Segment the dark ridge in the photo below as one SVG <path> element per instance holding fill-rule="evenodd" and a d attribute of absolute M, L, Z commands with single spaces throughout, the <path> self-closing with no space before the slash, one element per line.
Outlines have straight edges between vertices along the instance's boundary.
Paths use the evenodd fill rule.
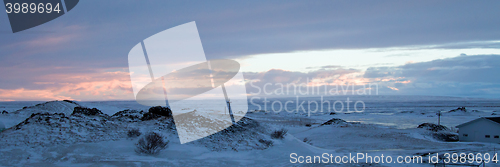
<path fill-rule="evenodd" d="M 62 100 L 62 101 L 74 104 L 79 105 L 79 104 L 73 101 L 69 100 Z"/>
<path fill-rule="evenodd" d="M 464 107 L 459 107 L 456 109 L 451 110 L 448 112 L 457 112 L 458 111 L 467 112 L 466 108 Z"/>
<path fill-rule="evenodd" d="M 333 118 L 324 123 L 319 126 L 329 125 L 336 124 L 344 123 L 347 121 L 337 118 Z"/>

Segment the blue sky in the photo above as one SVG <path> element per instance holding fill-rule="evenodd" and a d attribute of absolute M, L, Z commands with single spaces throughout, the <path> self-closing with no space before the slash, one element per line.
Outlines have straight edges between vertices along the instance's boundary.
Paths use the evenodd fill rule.
<path fill-rule="evenodd" d="M 494 1 L 316 1 L 136 1 L 129 0 L 112 1 L 85 0 L 80 2 L 74 9 L 59 18 L 37 27 L 13 34 L 10 29 L 7 14 L 0 14 L 0 100 L 43 100 L 64 99 L 87 100 L 133 100 L 128 73 L 127 55 L 131 48 L 140 41 L 158 32 L 187 22 L 196 21 L 206 56 L 210 59 L 227 58 L 238 60 L 243 66 L 246 78 L 260 83 L 273 82 L 303 82 L 303 78 L 314 78 L 320 84 L 353 82 L 380 84 L 380 94 L 389 94 L 453 96 L 500 98 L 499 72 L 500 26 L 500 2 Z M 283 80 L 284 74 L 290 75 Z"/>

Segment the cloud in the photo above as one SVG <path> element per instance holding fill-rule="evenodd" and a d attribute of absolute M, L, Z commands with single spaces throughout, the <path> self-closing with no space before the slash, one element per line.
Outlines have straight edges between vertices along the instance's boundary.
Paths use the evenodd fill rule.
<path fill-rule="evenodd" d="M 257 80 L 261 83 L 297 83 L 295 84 L 303 83 L 315 79 L 329 79 L 332 77 L 340 78 L 343 76 L 350 74 L 355 73 L 360 71 L 356 69 L 350 69 L 337 68 L 333 69 L 321 69 L 309 72 L 303 72 L 289 71 L 278 69 L 272 69 L 268 71 L 264 72 L 248 72 L 244 73 L 245 78 L 249 80 Z"/>
<path fill-rule="evenodd" d="M 134 99 L 129 76 L 129 73 L 124 71 L 112 71 L 98 70 L 86 73 L 80 72 L 79 73 L 73 72 L 43 75 L 24 79 L 32 84 L 24 84 L 7 89 L 0 89 L 0 100 L 16 100 L 20 101 L 27 100 L 59 100 L 63 99 L 80 100 L 132 100 Z"/>
<path fill-rule="evenodd" d="M 133 100 L 133 94 L 131 91 L 131 87 L 129 82 L 124 82 L 117 80 L 111 80 L 109 81 L 95 81 L 76 83 L 62 83 L 54 84 L 43 89 L 27 89 L 23 88 L 15 89 L 0 89 L 0 101 L 13 101 L 11 100 L 20 101 L 36 101 L 43 100 L 41 101 L 56 100 L 62 100 L 66 99 L 71 100 L 84 100 L 88 101 L 103 100 Z M 53 86 L 58 85 L 60 86 Z"/>
<path fill-rule="evenodd" d="M 306 67 L 306 69 L 333 69 L 340 68 L 343 66 L 335 65 L 325 65 L 327 66 L 315 67 Z"/>
<path fill-rule="evenodd" d="M 252 84 L 247 84 L 247 92 L 252 93 L 256 93 L 260 91 L 259 95 L 263 95 L 264 86 L 267 92 L 273 92 L 280 89 L 281 85 L 293 84 L 296 85 L 305 84 L 300 88 L 312 87 L 316 86 L 321 87 L 326 85 L 330 87 L 338 85 L 341 86 L 354 85 L 356 90 L 370 84 L 378 85 L 378 92 L 382 95 L 431 95 L 500 98 L 500 55 L 476 55 L 472 56 L 462 55 L 457 57 L 415 63 L 415 62 L 399 66 L 377 67 L 371 67 L 364 71 L 352 69 L 346 69 L 336 66 L 315 67 L 309 69 L 318 69 L 310 72 L 301 72 L 276 69 L 258 73 L 245 73 L 245 78 L 253 81 Z"/>
<path fill-rule="evenodd" d="M 427 62 L 411 63 L 395 67 L 376 67 L 368 68 L 364 75 L 365 78 L 373 78 L 396 77 L 413 78 L 417 79 L 421 82 L 430 81 L 455 82 L 468 83 L 480 82 L 481 83 L 500 83 L 500 55 L 487 55 L 467 56 L 463 55 L 457 57 L 444 59 L 440 59 Z"/>
<path fill-rule="evenodd" d="M 393 90 L 398 91 L 399 89 L 394 87 L 388 86 L 387 87 Z"/>
<path fill-rule="evenodd" d="M 50 90 L 30 90 L 22 88 L 18 89 L 10 90 L 0 89 L 0 101 L 4 101 L 25 100 L 36 100 L 34 101 L 43 100 L 61 100 L 65 99 L 72 100 L 72 98 L 68 96 L 58 95 Z"/>
<path fill-rule="evenodd" d="M 412 63 L 394 67 L 374 67 L 368 68 L 363 77 L 393 89 L 394 88 L 398 89 L 401 93 L 410 94 L 467 96 L 500 98 L 500 92 L 498 88 L 500 86 L 500 55 L 479 55 L 471 56 L 463 55 L 454 58 L 440 59 L 426 62 Z"/>
<path fill-rule="evenodd" d="M 353 69 L 346 69 L 339 67 L 340 68 L 325 69 L 321 69 L 309 72 L 305 72 L 289 71 L 278 69 L 274 69 L 264 72 L 248 72 L 244 73 L 245 80 L 249 81 L 246 86 L 248 94 L 254 94 L 260 91 L 260 94 L 264 94 L 263 90 L 269 91 L 273 91 L 287 85 L 288 84 L 292 84 L 296 86 L 303 85 L 302 87 L 305 88 L 308 86 L 315 86 L 331 84 L 335 84 L 356 83 L 355 78 L 349 77 L 351 75 L 358 74 L 361 70 Z"/>
<path fill-rule="evenodd" d="M 274 69 L 263 72 L 245 72 L 244 77 L 248 81 L 246 85 L 248 93 L 253 95 L 260 91 L 260 95 L 265 95 L 264 89 L 268 92 L 274 92 L 269 96 L 280 96 L 301 95 L 296 91 L 310 92 L 312 87 L 320 87 L 321 93 L 326 85 L 329 90 L 338 86 L 337 90 L 342 94 L 342 90 L 348 88 L 349 96 L 352 90 L 366 89 L 365 85 L 372 84 L 377 85 L 377 92 L 382 95 L 440 95 L 486 97 L 498 98 L 500 93 L 500 55 L 485 55 L 467 56 L 463 55 L 453 58 L 441 59 L 425 62 L 411 63 L 399 66 L 389 67 L 373 67 L 364 72 L 356 69 L 347 69 L 341 66 L 334 65 L 315 67 L 313 71 L 306 72 L 290 71 L 279 69 Z M 58 100 L 63 99 L 86 100 L 134 100 L 128 71 L 121 69 L 97 69 L 93 71 L 80 71 L 65 67 L 57 68 L 69 71 L 34 77 L 28 80 L 31 84 L 27 87 L 16 87 L 9 89 L 0 89 L 0 101 L 17 100 Z M 282 94 L 275 92 L 283 87 L 287 87 L 288 83 L 297 86 L 299 90 L 295 90 L 295 87 Z M 191 88 L 177 87 L 171 91 L 180 91 L 187 92 L 196 90 Z M 307 95 L 321 95 L 317 93 Z"/>
<path fill-rule="evenodd" d="M 387 1 L 381 2 L 365 1 L 361 2 L 339 1 L 289 1 L 285 2 L 269 1 L 226 1 L 189 3 L 173 1 L 162 1 L 148 2 L 128 0 L 123 0 L 118 3 L 111 1 L 102 1 L 96 6 L 94 1 L 83 1 L 70 13 L 38 27 L 15 34 L 11 33 L 7 16 L 0 15 L 0 90 L 44 90 L 55 87 L 54 92 L 64 83 L 86 91 L 90 88 L 100 89 L 107 86 L 125 90 L 126 76 L 103 75 L 102 69 L 126 68 L 128 66 L 126 57 L 133 46 L 148 37 L 161 31 L 187 22 L 196 21 L 207 59 L 228 58 L 243 58 L 249 55 L 272 53 L 284 53 L 307 50 L 349 49 L 395 47 L 413 45 L 431 45 L 435 48 L 499 48 L 498 42 L 481 42 L 498 40 L 500 36 L 500 22 L 493 22 L 500 13 L 497 7 L 499 2 L 484 3 L 470 2 L 451 3 L 428 1 Z M 483 82 L 492 84 L 498 81 L 497 77 L 489 78 L 484 72 L 492 72 L 491 68 L 484 66 L 479 69 L 463 69 L 474 67 L 465 65 L 452 68 L 465 73 L 453 73 L 441 67 L 431 67 L 425 72 L 403 68 L 423 69 L 410 66 L 403 67 L 371 68 L 364 76 L 369 79 L 394 76 L 410 77 L 412 82 L 405 85 L 433 84 L 422 81 Z M 303 73 L 271 71 L 267 74 L 263 73 L 248 74 L 249 77 L 261 78 L 263 82 L 306 82 L 292 75 L 304 78 L 313 77 L 330 82 L 338 82 L 337 75 L 342 76 L 342 71 L 337 71 L 324 67 L 314 67 L 315 73 Z M 82 99 L 100 98 L 95 91 L 86 96 L 81 96 Z M 118 77 L 116 84 L 106 85 L 106 81 L 112 81 Z M 69 94 L 82 91 L 68 89 L 64 91 Z M 489 87 L 485 87 L 480 90 L 494 90 Z M 444 43 L 455 43 L 448 45 L 441 45 Z"/>
<path fill-rule="evenodd" d="M 467 2 L 453 4 L 432 2 L 394 1 L 378 2 L 364 1 L 359 3 L 327 1 L 289 1 L 285 2 L 259 1 L 239 2 L 235 1 L 201 2 L 185 4 L 180 2 L 164 1 L 146 3 L 128 0 L 124 0 L 119 4 L 112 2 L 103 2 L 98 6 L 91 2 L 81 2 L 76 11 L 34 29 L 0 39 L 0 45 L 30 41 L 40 37 L 40 34 L 26 36 L 27 32 L 48 31 L 42 38 L 56 39 L 63 33 L 78 34 L 79 39 L 69 41 L 77 47 L 71 49 L 72 55 L 60 54 L 64 51 L 54 51 L 45 55 L 55 55 L 59 58 L 66 56 L 76 57 L 99 58 L 107 62 L 115 61 L 128 53 L 131 47 L 140 41 L 156 33 L 175 26 L 196 20 L 206 54 L 210 59 L 221 58 L 233 58 L 264 53 L 280 53 L 300 50 L 349 49 L 402 46 L 413 45 L 435 45 L 445 43 L 498 40 L 500 35 L 497 30 L 499 23 L 491 22 L 500 12 L 492 4 Z M 499 44 L 479 43 L 467 43 L 441 47 L 497 47 Z M 4 30 L 9 30 L 7 17 L 1 17 L 0 21 Z M 117 61 L 121 66 L 125 66 L 127 61 Z M 108 6 L 116 6 L 110 14 Z M 89 61 L 87 65 L 97 66 Z M 139 13 L 129 11 L 144 11 Z"/>

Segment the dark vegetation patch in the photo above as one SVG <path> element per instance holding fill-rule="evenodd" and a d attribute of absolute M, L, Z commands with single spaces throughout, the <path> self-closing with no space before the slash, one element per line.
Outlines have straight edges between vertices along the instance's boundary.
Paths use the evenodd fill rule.
<path fill-rule="evenodd" d="M 136 137 L 140 136 L 141 134 L 140 130 L 137 128 L 133 128 L 129 130 L 128 129 L 127 135 L 129 138 Z"/>
<path fill-rule="evenodd" d="M 136 152 L 142 154 L 154 155 L 159 154 L 161 150 L 167 148 L 169 141 L 165 139 L 162 135 L 155 132 L 150 132 L 147 134 L 142 138 L 140 139 L 136 145 Z"/>
<path fill-rule="evenodd" d="M 147 113 L 144 113 L 141 119 L 143 121 L 150 120 L 158 118 L 163 117 L 171 118 L 172 116 L 172 112 L 169 108 L 160 106 L 154 106 L 156 107 L 151 107 Z"/>
<path fill-rule="evenodd" d="M 127 110 L 120 111 L 112 115 L 111 118 L 116 120 L 125 121 L 140 121 L 143 116 L 143 111 L 131 110 L 127 109 Z"/>
<path fill-rule="evenodd" d="M 270 136 L 272 137 L 270 138 L 277 139 L 284 139 L 284 138 L 287 134 L 288 130 L 283 128 L 282 129 L 276 130 L 272 132 Z"/>
<path fill-rule="evenodd" d="M 77 106 L 79 107 L 75 107 L 73 113 L 70 115 L 75 115 L 79 114 L 89 116 L 104 115 L 100 110 L 96 108 L 91 108 L 81 107 Z"/>
<path fill-rule="evenodd" d="M 270 147 L 273 146 L 273 141 L 271 140 L 259 139 L 259 143 L 261 143 L 265 145 L 266 147 Z"/>

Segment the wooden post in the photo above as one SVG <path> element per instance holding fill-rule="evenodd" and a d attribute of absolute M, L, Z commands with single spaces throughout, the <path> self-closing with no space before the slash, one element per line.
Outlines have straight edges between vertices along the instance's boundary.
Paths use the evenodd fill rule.
<path fill-rule="evenodd" d="M 235 119 L 234 119 L 231 107 L 230 103 L 231 103 L 229 99 L 227 102 L 227 104 L 228 110 L 231 118 L 232 124 L 235 124 Z"/>
<path fill-rule="evenodd" d="M 438 125 L 440 125 L 440 121 L 441 111 L 438 111 L 438 115 L 437 113 L 438 117 Z"/>

